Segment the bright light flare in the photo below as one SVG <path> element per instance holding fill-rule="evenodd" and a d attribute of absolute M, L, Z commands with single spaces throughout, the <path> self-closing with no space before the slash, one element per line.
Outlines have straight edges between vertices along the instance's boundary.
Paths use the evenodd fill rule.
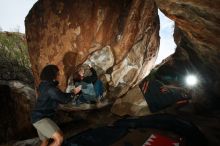
<path fill-rule="evenodd" d="M 186 84 L 191 87 L 196 85 L 198 82 L 198 80 L 196 76 L 194 75 L 187 75 L 185 79 Z"/>

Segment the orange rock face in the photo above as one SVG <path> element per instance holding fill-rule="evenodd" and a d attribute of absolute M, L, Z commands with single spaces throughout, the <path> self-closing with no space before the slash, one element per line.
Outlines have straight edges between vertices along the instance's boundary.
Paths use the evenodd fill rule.
<path fill-rule="evenodd" d="M 122 87 L 126 86 L 128 88 L 138 83 L 141 79 L 147 75 L 152 68 L 157 55 L 159 43 L 159 21 L 157 12 L 157 8 L 153 0 L 96 0 L 91 1 L 87 0 L 82 1 L 78 0 L 74 1 L 70 0 L 40 0 L 32 8 L 26 18 L 25 22 L 27 39 L 32 66 L 36 84 L 39 84 L 39 73 L 46 64 L 54 64 L 58 65 L 61 71 L 61 86 L 64 90 L 66 86 L 66 82 L 74 67 L 82 63 L 87 59 L 95 65 L 103 69 L 102 73 L 107 73 L 110 77 L 109 84 L 115 88 L 119 86 Z M 91 55 L 91 59 L 87 57 Z"/>

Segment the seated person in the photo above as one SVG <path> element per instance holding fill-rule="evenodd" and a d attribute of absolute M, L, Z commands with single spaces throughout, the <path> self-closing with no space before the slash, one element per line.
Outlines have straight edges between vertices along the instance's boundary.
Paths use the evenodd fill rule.
<path fill-rule="evenodd" d="M 71 91 L 71 89 L 75 90 L 75 88 L 81 87 L 81 91 L 78 95 L 79 97 L 78 99 L 80 103 L 85 103 L 96 102 L 103 98 L 103 83 L 98 78 L 96 71 L 89 65 L 90 70 L 92 74 L 88 76 L 84 76 L 85 71 L 83 67 L 82 66 L 77 69 L 76 73 L 71 76 L 69 80 L 69 84 L 67 88 L 67 92 Z"/>

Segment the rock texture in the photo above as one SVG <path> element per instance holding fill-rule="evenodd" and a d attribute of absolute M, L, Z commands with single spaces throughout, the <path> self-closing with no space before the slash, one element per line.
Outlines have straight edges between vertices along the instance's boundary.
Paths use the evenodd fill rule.
<path fill-rule="evenodd" d="M 137 86 L 128 91 L 126 95 L 121 98 L 117 99 L 113 105 L 111 111 L 113 113 L 120 116 L 128 116 L 126 115 L 133 116 L 143 116 L 149 114 L 150 114 L 150 112 L 147 104 L 139 87 Z"/>
<path fill-rule="evenodd" d="M 11 82 L 4 81 L 0 81 L 0 101 L 1 105 L 0 110 L 0 143 L 4 143 L 13 140 L 27 138 L 32 135 L 33 131 L 32 125 L 30 121 L 30 113 L 33 106 L 33 103 L 35 103 L 35 93 L 33 89 L 17 81 L 9 81 Z"/>
<path fill-rule="evenodd" d="M 81 1 L 79 0 L 74 1 L 70 0 L 41 0 L 36 3 L 27 16 L 25 22 L 27 39 L 33 72 L 37 83 L 39 83 L 39 73 L 46 64 L 54 64 L 58 65 L 61 71 L 62 78 L 61 85 L 63 89 L 66 87 L 66 82 L 69 76 L 75 67 L 76 66 L 83 63 L 87 59 L 100 68 L 102 73 L 107 73 L 110 78 L 109 83 L 113 90 L 111 91 L 117 91 L 118 94 L 114 96 L 119 96 L 127 92 L 127 89 L 135 85 L 149 73 L 155 61 L 158 52 L 159 40 L 159 21 L 157 12 L 157 8 L 153 0 L 105 0 L 107 1 L 97 0 L 92 1 L 88 0 Z"/>
<path fill-rule="evenodd" d="M 38 138 L 29 139 L 21 141 L 19 141 L 13 144 L 13 146 L 37 146 L 41 144 L 41 140 L 37 137 Z"/>
<path fill-rule="evenodd" d="M 177 45 L 176 53 L 173 56 L 172 64 L 180 73 L 184 74 L 192 72 L 198 75 L 200 81 L 199 88 L 195 92 L 199 93 L 203 93 L 202 97 L 206 97 L 205 101 L 198 97 L 197 103 L 201 101 L 205 103 L 205 107 L 211 106 L 212 107 L 219 107 L 219 98 L 220 94 L 219 90 L 220 86 L 220 73 L 219 75 L 220 70 L 219 68 L 220 62 L 219 58 L 220 56 L 220 52 L 219 48 L 220 44 L 220 6 L 220 1 L 216 0 L 211 1 L 207 0 L 200 1 L 196 0 L 155 0 L 158 6 L 164 14 L 174 21 L 176 25 L 175 30 L 174 38 Z"/>

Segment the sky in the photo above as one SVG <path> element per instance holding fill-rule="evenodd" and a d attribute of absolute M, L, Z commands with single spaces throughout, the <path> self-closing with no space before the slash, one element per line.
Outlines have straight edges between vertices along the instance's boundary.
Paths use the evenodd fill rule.
<path fill-rule="evenodd" d="M 33 5 L 37 0 L 0 0 L 0 30 L 3 31 L 18 31 L 22 33 L 25 33 L 25 29 L 24 22 L 26 16 Z M 160 62 L 171 54 L 175 52 L 176 45 L 175 44 L 173 38 L 173 36 L 174 22 L 167 18 L 163 13 L 159 11 L 160 23 L 160 47 L 158 57 L 156 61 L 156 64 L 160 63 Z"/>
<path fill-rule="evenodd" d="M 31 8 L 32 8 L 33 4 L 38 0 L 0 0 L 0 26 L 3 32 L 4 31 L 18 31 L 19 29 L 19 32 L 23 33 L 25 32 L 24 23 L 25 18 Z"/>
<path fill-rule="evenodd" d="M 174 29 L 174 22 L 167 17 L 159 10 L 158 9 L 160 21 L 160 33 L 159 31 L 160 39 L 160 47 L 158 55 L 156 62 L 156 64 L 160 63 L 161 61 L 167 57 L 175 52 L 176 45 L 174 41 L 173 35 Z"/>

